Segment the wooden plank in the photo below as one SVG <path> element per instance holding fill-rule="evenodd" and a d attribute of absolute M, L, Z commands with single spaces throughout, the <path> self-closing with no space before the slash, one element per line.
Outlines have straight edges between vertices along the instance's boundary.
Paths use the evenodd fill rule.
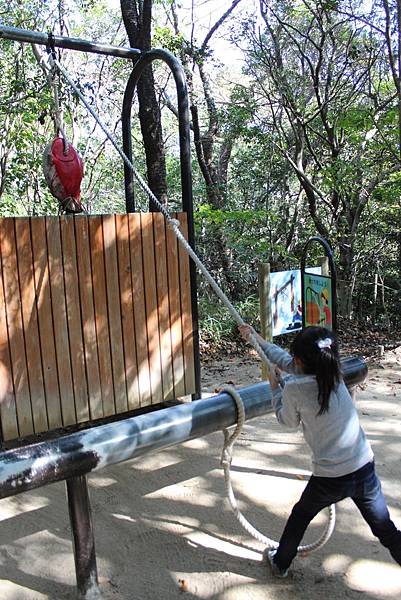
<path fill-rule="evenodd" d="M 27 362 L 29 386 L 34 430 L 38 433 L 49 429 L 46 407 L 46 399 L 41 359 L 43 358 L 39 336 L 38 316 L 36 302 L 33 261 L 34 261 L 29 219 L 15 219 L 15 234 L 20 292 L 21 296 L 22 324 Z"/>
<path fill-rule="evenodd" d="M 120 288 L 120 296 L 123 340 L 124 350 L 125 369 L 128 400 L 128 409 L 133 410 L 140 407 L 140 397 L 135 338 L 134 308 L 133 303 L 133 294 L 131 272 L 131 263 L 129 239 L 128 215 L 116 215 L 116 222 L 118 261 Z"/>
<path fill-rule="evenodd" d="M 153 223 L 153 213 L 141 213 L 142 247 L 143 245 L 143 266 L 145 277 L 145 297 L 149 361 L 151 386 L 152 392 L 152 404 L 156 404 L 161 402 L 163 398 L 161 363 L 161 356 L 158 315 L 155 259 L 154 246 Z"/>
<path fill-rule="evenodd" d="M 103 412 L 97 343 L 93 294 L 93 287 L 91 267 L 91 258 L 88 227 L 88 221 L 86 217 L 82 216 L 74 216 L 76 246 L 77 256 L 79 257 L 78 264 L 78 272 L 83 335 L 85 360 L 89 399 L 90 417 L 92 420 L 103 417 Z"/>
<path fill-rule="evenodd" d="M 0 220 L 0 240 L 2 259 L 5 304 L 8 329 L 9 344 L 12 369 L 13 383 L 16 401 L 19 436 L 25 436 L 34 433 L 26 357 L 23 328 L 21 302 L 18 275 L 18 271 L 14 225 L 14 218 L 5 218 Z"/>
<path fill-rule="evenodd" d="M 103 235 L 102 218 L 99 216 L 91 216 L 88 220 L 89 226 L 91 255 L 92 263 L 93 286 L 95 317 L 99 363 L 99 368 L 104 415 L 108 416 L 116 414 L 114 395 L 112 364 L 110 348 L 110 338 L 108 314 L 107 301 Z"/>
<path fill-rule="evenodd" d="M 62 417 L 62 422 L 65 427 L 77 423 L 70 351 L 69 344 L 68 328 L 66 304 L 66 295 L 64 282 L 63 261 L 60 233 L 60 220 L 56 217 L 47 217 L 46 222 L 46 228 L 48 252 L 48 263 L 53 322 L 58 376 Z"/>
<path fill-rule="evenodd" d="M 31 220 L 32 244 L 34 268 L 35 287 L 37 300 L 40 342 L 42 353 L 42 361 L 49 429 L 54 429 L 63 426 L 62 418 L 56 356 L 52 315 L 52 306 L 50 292 L 46 235 L 46 224 L 44 218 L 35 218 Z M 30 361 L 28 353 L 28 366 Z"/>
<path fill-rule="evenodd" d="M 123 349 L 123 343 L 120 300 L 120 286 L 118 274 L 117 244 L 116 235 L 115 215 L 106 215 L 102 217 L 103 222 L 104 250 L 106 270 L 106 279 L 108 310 L 111 344 L 111 351 L 116 410 L 118 414 L 128 411 L 128 403 L 125 373 L 125 365 Z"/>
<path fill-rule="evenodd" d="M 189 257 L 180 243 L 179 251 L 181 307 L 182 315 L 181 313 L 183 336 L 184 359 L 185 375 L 185 380 L 186 394 L 191 394 L 196 392 L 195 384 L 194 351 L 192 321 L 192 312 L 191 299 L 190 280 Z M 176 216 L 180 222 L 180 229 L 186 239 L 188 238 L 188 229 L 186 215 L 185 213 L 180 213 Z"/>
<path fill-rule="evenodd" d="M 0 404 L 1 426 L 1 436 L 4 441 L 16 438 L 19 434 L 18 429 L 16 406 L 16 402 L 12 377 L 12 373 L 8 335 L 4 294 L 2 262 L 0 258 Z M 0 219 L 0 230 L 3 225 Z"/>
<path fill-rule="evenodd" d="M 170 311 L 171 337 L 173 360 L 174 392 L 175 398 L 186 395 L 185 387 L 184 370 L 183 338 L 181 314 L 180 280 L 179 277 L 179 265 L 178 261 L 179 251 L 177 238 L 171 228 L 167 227 L 166 233 L 168 282 Z"/>
<path fill-rule="evenodd" d="M 89 397 L 87 384 L 82 326 L 81 319 L 79 285 L 74 224 L 74 217 L 61 216 L 60 221 L 61 241 L 62 245 L 64 280 L 68 330 L 75 403 L 75 409 L 78 423 L 88 421 L 90 417 L 89 410 Z"/>
<path fill-rule="evenodd" d="M 138 213 L 128 215 L 130 250 L 132 270 L 132 280 L 135 334 L 138 371 L 138 381 L 141 407 L 150 405 L 152 402 L 152 392 L 150 382 L 150 373 L 146 319 L 143 261 L 141 226 L 141 215 Z"/>
<path fill-rule="evenodd" d="M 170 308 L 168 282 L 167 261 L 166 235 L 165 218 L 161 213 L 153 213 L 155 253 L 158 315 L 161 359 L 161 367 L 163 391 L 163 399 L 174 397 L 173 362 L 170 320 Z"/>

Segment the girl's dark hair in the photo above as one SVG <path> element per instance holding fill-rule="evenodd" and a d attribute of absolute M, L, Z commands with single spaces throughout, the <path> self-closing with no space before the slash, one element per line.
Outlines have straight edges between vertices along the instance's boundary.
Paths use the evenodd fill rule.
<path fill-rule="evenodd" d="M 328 411 L 330 394 L 338 385 L 341 375 L 341 370 L 338 346 L 336 337 L 332 331 L 322 327 L 310 326 L 301 331 L 292 342 L 291 349 L 291 354 L 302 361 L 304 373 L 315 375 L 318 383 L 318 400 L 320 407 L 318 415 Z"/>

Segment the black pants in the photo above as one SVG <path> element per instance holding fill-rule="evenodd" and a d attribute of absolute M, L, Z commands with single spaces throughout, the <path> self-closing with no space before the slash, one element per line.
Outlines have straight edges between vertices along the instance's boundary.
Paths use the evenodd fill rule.
<path fill-rule="evenodd" d="M 358 470 L 345 476 L 332 478 L 312 476 L 309 481 L 300 499 L 293 508 L 282 535 L 274 561 L 280 569 L 287 569 L 296 555 L 297 549 L 310 522 L 320 511 L 331 504 L 336 503 L 348 497 L 352 499 L 360 511 L 363 517 L 370 527 L 372 532 L 389 551 L 396 562 L 401 565 L 401 533 L 391 521 L 387 505 L 381 490 L 381 484 L 375 473 L 374 463 L 370 462 Z"/>

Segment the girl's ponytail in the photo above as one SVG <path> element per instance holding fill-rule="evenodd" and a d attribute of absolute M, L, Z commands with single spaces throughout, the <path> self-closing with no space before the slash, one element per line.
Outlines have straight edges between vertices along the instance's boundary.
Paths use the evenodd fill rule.
<path fill-rule="evenodd" d="M 337 341 L 335 335 L 331 331 L 321 327 L 307 327 L 297 335 L 293 342 L 291 350 L 294 356 L 301 360 L 305 374 L 312 374 L 316 376 L 318 387 L 318 401 L 320 408 L 317 415 L 320 415 L 329 410 L 329 402 L 331 393 L 337 386 L 341 376 L 341 372 Z"/>

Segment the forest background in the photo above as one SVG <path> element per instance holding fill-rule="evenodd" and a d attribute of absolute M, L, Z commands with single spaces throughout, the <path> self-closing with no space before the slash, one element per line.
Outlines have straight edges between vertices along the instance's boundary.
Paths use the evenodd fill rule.
<path fill-rule="evenodd" d="M 304 245 L 310 235 L 322 235 L 332 244 L 337 265 L 339 307 L 343 326 L 351 319 L 354 327 L 401 338 L 401 0 L 237 0 L 218 2 L 211 0 L 24 0 L 19 2 L 0 0 L 1 24 L 142 49 L 165 47 L 179 57 L 186 74 L 191 109 L 192 161 L 197 253 L 246 319 L 258 325 L 258 263 L 270 263 L 272 270 L 298 269 Z M 0 41 L 0 216 L 58 214 L 58 204 L 47 189 L 41 166 L 44 149 L 54 134 L 54 100 L 44 75 L 29 45 Z M 179 154 L 175 91 L 171 75 L 161 63 L 143 73 L 132 113 L 133 157 L 136 166 L 159 199 L 171 210 L 180 209 Z M 123 164 L 107 139 L 68 86 L 57 81 L 66 131 L 86 163 L 81 198 L 90 213 L 125 212 Z M 127 61 L 65 50 L 59 52 L 60 60 L 103 121 L 121 141 L 121 103 L 131 66 Z M 235 325 L 202 280 L 199 284 L 202 347 L 210 350 L 235 338 Z M 135 190 L 138 209 L 153 209 L 140 190 Z"/>

